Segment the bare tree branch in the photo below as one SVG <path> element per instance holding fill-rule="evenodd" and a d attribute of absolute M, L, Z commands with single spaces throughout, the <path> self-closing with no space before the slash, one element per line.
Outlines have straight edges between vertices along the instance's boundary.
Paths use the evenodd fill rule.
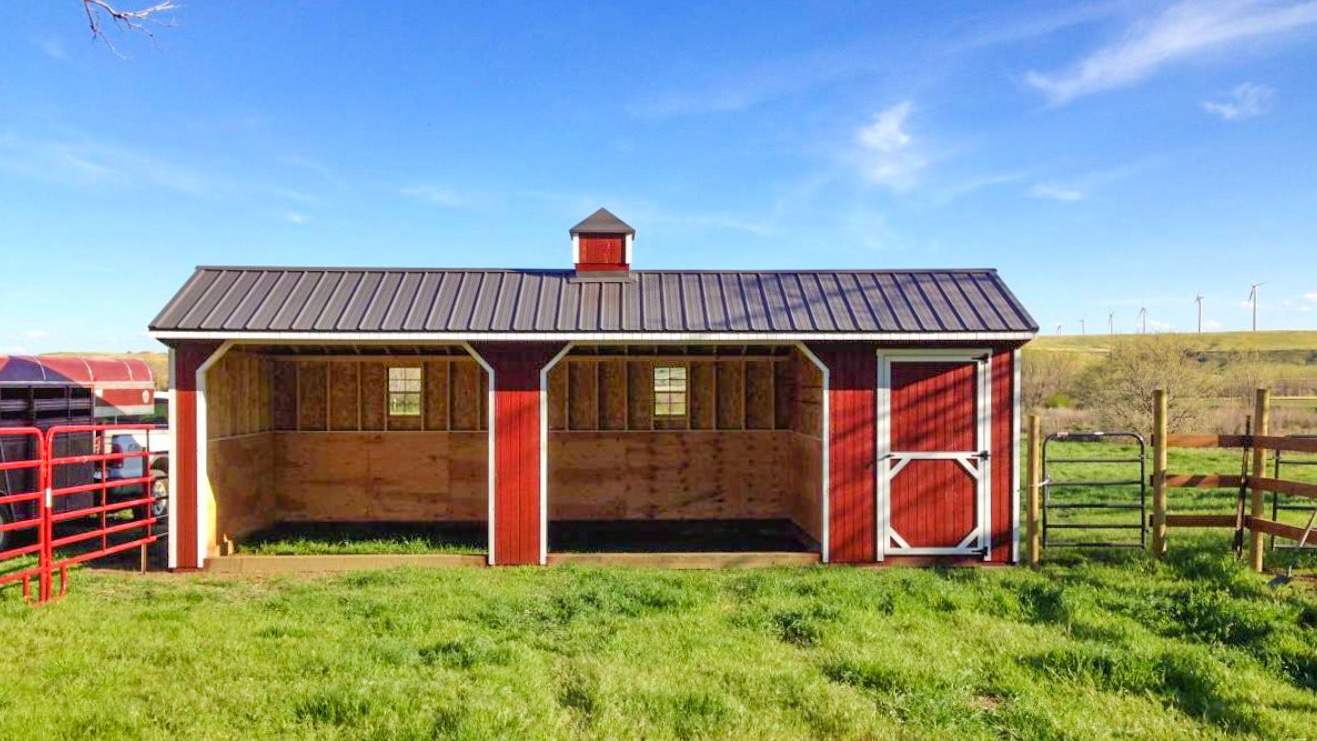
<path fill-rule="evenodd" d="M 122 10 L 113 5 L 107 0 L 82 0 L 93 39 L 100 39 L 113 51 L 118 54 L 113 44 L 104 31 L 103 20 L 108 17 L 114 24 L 123 30 L 140 32 L 153 40 L 156 38 L 146 23 L 160 23 L 158 15 L 175 10 L 180 6 L 170 0 L 164 0 L 148 7 L 137 10 Z"/>

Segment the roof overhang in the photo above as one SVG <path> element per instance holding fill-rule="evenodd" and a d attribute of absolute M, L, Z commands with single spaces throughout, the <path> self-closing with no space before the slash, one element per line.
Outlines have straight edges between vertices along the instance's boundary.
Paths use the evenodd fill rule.
<path fill-rule="evenodd" d="M 149 333 L 151 337 L 164 341 L 193 340 L 201 341 L 228 340 L 245 343 L 262 342 L 304 342 L 325 344 L 346 343 L 429 343 L 566 341 L 616 344 L 639 343 L 769 343 L 849 341 L 904 343 L 979 342 L 1027 342 L 1037 335 L 1033 332 L 958 332 L 952 331 L 930 332 L 583 332 L 332 332 L 262 331 L 182 331 L 156 330 Z"/>

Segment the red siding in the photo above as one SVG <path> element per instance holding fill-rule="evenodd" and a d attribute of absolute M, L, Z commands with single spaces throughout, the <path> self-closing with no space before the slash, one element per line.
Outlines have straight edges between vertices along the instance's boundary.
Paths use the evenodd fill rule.
<path fill-rule="evenodd" d="M 182 343 L 175 347 L 174 355 L 172 408 L 174 416 L 173 441 L 170 457 L 171 475 L 175 482 L 177 498 L 171 505 L 175 514 L 175 531 L 170 536 L 175 539 L 178 557 L 177 568 L 181 570 L 198 569 L 198 548 L 199 528 L 197 518 L 198 475 L 197 466 L 197 437 L 196 372 L 218 347 L 218 343 Z"/>
<path fill-rule="evenodd" d="M 494 562 L 499 565 L 522 565 L 539 563 L 541 549 L 540 538 L 540 437 L 539 374 L 542 367 L 561 349 L 562 345 L 536 344 L 490 344 L 473 347 L 495 370 L 494 395 L 494 537 Z"/>
<path fill-rule="evenodd" d="M 872 562 L 876 559 L 875 472 L 877 358 L 875 345 L 868 343 L 811 343 L 810 348 L 829 369 L 829 389 L 830 541 L 830 561 L 844 563 Z"/>
<path fill-rule="evenodd" d="M 896 452 L 974 452 L 980 449 L 976 431 L 977 395 L 977 365 L 964 362 L 895 362 L 891 371 L 891 451 Z M 913 460 L 890 481 L 890 528 L 912 547 L 955 548 L 974 530 L 977 493 L 975 481 L 959 462 L 947 460 Z"/>
<path fill-rule="evenodd" d="M 581 235 L 579 239 L 580 254 L 576 269 L 583 272 L 625 271 L 629 269 L 625 254 L 625 237 L 620 235 L 612 236 L 589 236 Z"/>

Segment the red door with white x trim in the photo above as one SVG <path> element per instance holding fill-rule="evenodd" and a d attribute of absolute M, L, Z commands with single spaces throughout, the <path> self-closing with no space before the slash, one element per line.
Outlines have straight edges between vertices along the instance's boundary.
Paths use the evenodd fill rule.
<path fill-rule="evenodd" d="M 879 450 L 880 458 L 880 512 L 886 513 L 882 541 L 887 555 L 984 555 L 988 541 L 989 439 L 986 357 L 896 356 L 883 358 L 880 403 L 887 407 L 885 430 L 880 430 Z"/>

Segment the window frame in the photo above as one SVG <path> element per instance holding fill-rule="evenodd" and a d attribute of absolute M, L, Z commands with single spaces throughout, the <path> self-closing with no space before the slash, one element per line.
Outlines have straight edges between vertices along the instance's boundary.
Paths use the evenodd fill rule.
<path fill-rule="evenodd" d="M 386 417 L 391 418 L 404 419 L 421 418 L 424 414 L 424 370 L 422 366 L 399 366 L 389 365 L 386 371 Z M 401 371 L 403 375 L 395 379 L 395 371 Z M 407 403 L 414 399 L 414 407 Z M 401 387 L 395 387 L 395 382 L 400 383 Z M 396 406 L 395 401 L 402 402 Z M 414 378 L 409 377 L 414 373 Z"/>
<path fill-rule="evenodd" d="M 689 366 L 685 364 L 675 365 L 654 365 L 652 379 L 653 417 L 657 420 L 681 420 L 689 418 L 690 410 L 690 383 Z"/>

